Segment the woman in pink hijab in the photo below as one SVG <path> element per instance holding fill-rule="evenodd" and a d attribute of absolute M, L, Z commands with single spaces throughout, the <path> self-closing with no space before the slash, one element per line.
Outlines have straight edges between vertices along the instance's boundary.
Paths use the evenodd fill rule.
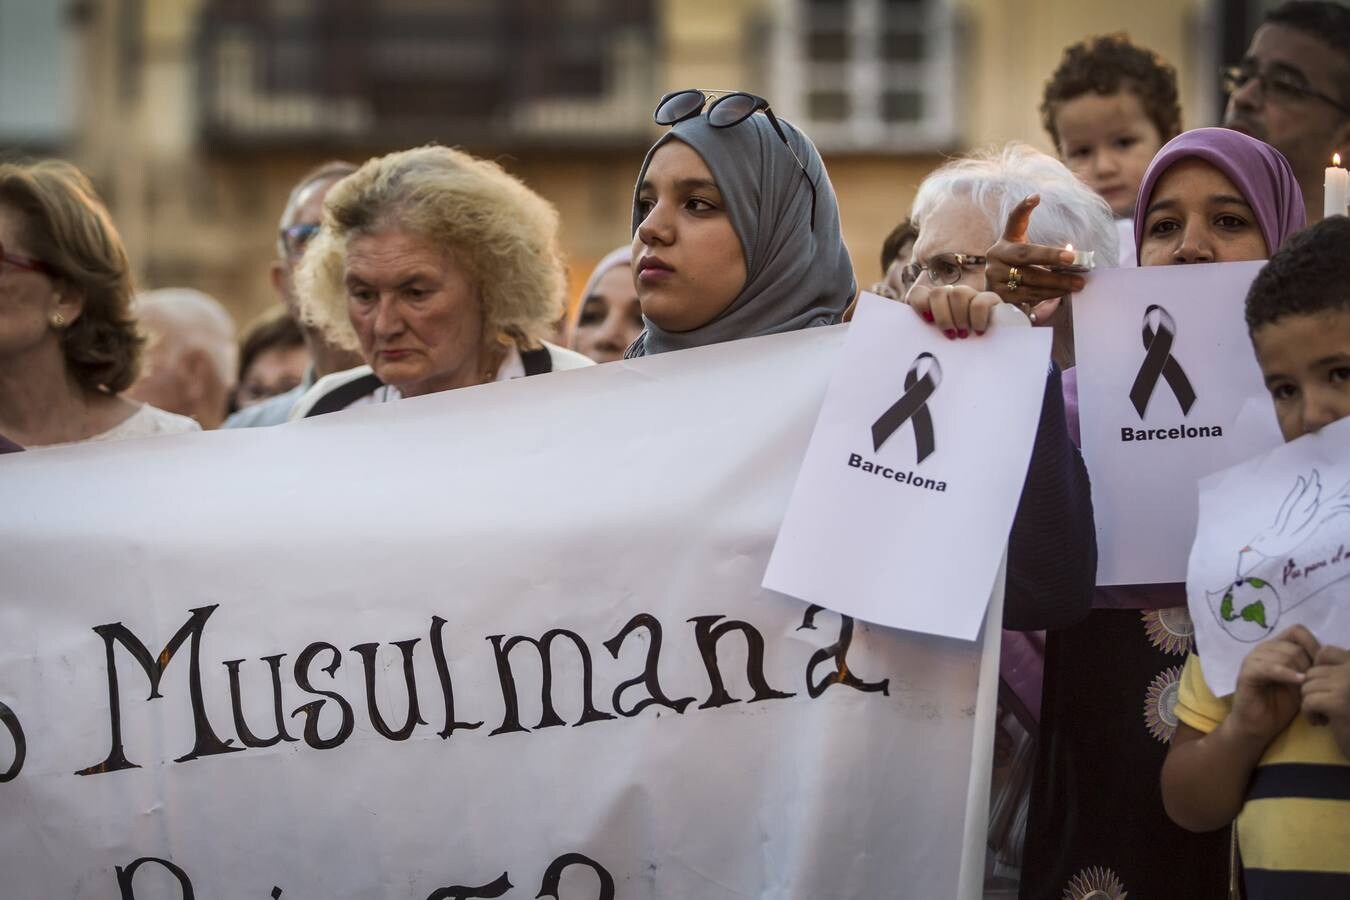
<path fill-rule="evenodd" d="M 1183 584 L 1098 588 L 1092 613 L 1082 624 L 1047 635 L 1040 746 L 1023 860 L 1022 897 L 1143 897 L 1160 900 L 1227 896 L 1230 861 L 1230 830 L 1194 835 L 1168 820 L 1162 805 L 1158 776 L 1177 720 L 1174 712 L 1180 669 L 1194 642 Z M 1218 127 L 1187 131 L 1165 145 L 1154 158 L 1141 184 L 1135 221 L 1136 254 L 1140 266 L 1195 264 L 1265 259 L 1306 222 L 1302 195 L 1287 160 L 1274 148 L 1245 135 Z M 1076 371 L 1063 373 L 1071 433 L 1078 435 Z"/>

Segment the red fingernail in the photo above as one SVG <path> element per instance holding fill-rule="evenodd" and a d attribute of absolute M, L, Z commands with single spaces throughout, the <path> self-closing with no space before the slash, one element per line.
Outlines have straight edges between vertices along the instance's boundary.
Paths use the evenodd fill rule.
<path fill-rule="evenodd" d="M 960 329 L 957 333 L 959 338 L 964 339 L 968 338 L 969 334 L 969 331 L 965 329 Z"/>
<path fill-rule="evenodd" d="M 949 339 L 955 339 L 957 335 L 956 331 L 952 329 L 944 330 L 944 335 Z"/>
<path fill-rule="evenodd" d="M 928 311 L 924 311 L 922 314 L 923 319 L 927 322 L 932 323 L 934 320 L 932 313 Z"/>

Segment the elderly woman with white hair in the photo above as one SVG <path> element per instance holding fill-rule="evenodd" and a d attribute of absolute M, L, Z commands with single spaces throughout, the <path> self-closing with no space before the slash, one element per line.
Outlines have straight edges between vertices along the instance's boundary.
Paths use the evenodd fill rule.
<path fill-rule="evenodd" d="M 304 319 L 320 328 L 335 345 L 359 350 L 368 364 L 322 378 L 294 407 L 292 419 L 373 403 L 589 365 L 589 358 L 543 341 L 563 312 L 565 276 L 558 240 L 558 215 L 550 204 L 496 164 L 450 148 L 428 146 L 374 158 L 333 187 L 326 199 L 322 226 L 301 263 L 297 281 Z"/>
<path fill-rule="evenodd" d="M 1036 326 L 1054 328 L 1054 339 L 1035 445 L 1009 542 L 1008 597 L 1032 591 L 1041 602 L 1024 604 L 1027 618 L 1019 623 L 1005 615 L 1005 626 L 1017 628 L 1064 627 L 1085 616 L 1092 604 L 1096 565 L 1095 531 L 1087 472 L 1069 431 L 1059 367 L 1073 365 L 1072 319 L 1067 294 L 1082 287 L 1081 276 L 1031 268 L 1037 264 L 1057 265 L 1072 261 L 1058 256 L 1066 244 L 1096 249 L 1112 265 L 1116 259 L 1118 238 L 1109 206 L 1055 159 L 1016 142 L 1002 149 L 954 161 L 933 172 L 919 187 L 910 215 L 919 232 L 911 262 L 902 273 L 905 302 L 952 340 L 984 334 L 994 322 L 994 310 L 1006 300 L 1020 306 Z M 1004 707 L 1015 712 L 1000 717 L 1001 746 L 1017 748 L 995 782 L 996 802 L 989 838 L 1001 864 L 1014 870 L 1020 864 L 1022 811 L 1026 807 L 1032 757 L 1029 748 L 1039 720 L 1044 646 L 1039 636 L 1005 632 L 1001 670 Z M 1045 247 L 1031 248 L 1021 243 L 1015 250 L 1055 254 L 1054 259 L 1023 260 L 1025 292 L 1004 298 L 988 288 L 995 253 L 1028 237 Z"/>
<path fill-rule="evenodd" d="M 983 334 L 993 322 L 993 309 L 1006 300 L 985 287 L 987 257 L 1002 235 L 1018 237 L 1027 230 L 1043 244 L 1098 247 L 1110 261 L 1116 258 L 1117 233 L 1107 203 L 1076 179 L 1062 163 L 1025 145 L 1014 143 L 997 152 L 977 154 L 948 163 L 928 176 L 917 191 L 911 217 L 919 232 L 910 263 L 903 272 L 904 301 L 952 340 Z M 1037 325 L 1056 329 L 1037 436 L 1009 546 L 1009 612 L 1024 608 L 1028 616 L 1005 616 L 1005 626 L 1021 630 L 1064 626 L 1083 617 L 1089 608 L 1095 583 L 1096 549 L 1087 471 L 1068 431 L 1059 365 L 1072 365 L 1072 337 L 1069 303 L 1057 298 L 1025 306 Z M 1036 594 L 1039 602 L 1013 605 L 1012 600 L 1028 590 Z M 1054 276 L 1067 279 L 1068 290 L 1082 286 L 1079 275 Z"/>
<path fill-rule="evenodd" d="M 954 340 L 983 333 L 989 326 L 993 308 L 1005 301 L 1019 304 L 1035 326 L 1054 328 L 1052 356 L 1062 369 L 1073 366 L 1073 335 L 1069 295 L 1085 285 L 1081 275 L 1053 270 L 1072 262 L 1072 255 L 1061 249 L 1067 245 L 1094 250 L 1105 265 L 1115 265 L 1119 237 L 1106 202 L 1075 178 L 1061 162 L 1022 144 L 1013 143 L 998 152 L 973 155 L 950 163 L 931 174 L 921 185 L 913 204 L 912 218 L 919 231 L 912 262 L 902 275 L 906 302 Z"/>

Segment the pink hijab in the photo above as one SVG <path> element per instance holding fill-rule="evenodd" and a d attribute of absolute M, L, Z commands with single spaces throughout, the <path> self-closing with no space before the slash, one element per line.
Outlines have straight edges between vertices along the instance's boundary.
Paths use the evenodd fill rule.
<path fill-rule="evenodd" d="M 1182 134 L 1167 143 L 1153 159 L 1141 184 L 1134 227 L 1137 261 L 1142 243 L 1148 206 L 1157 181 L 1178 160 L 1197 157 L 1217 167 L 1233 182 L 1251 207 L 1270 253 L 1274 252 L 1296 231 L 1304 226 L 1306 218 L 1302 194 L 1289 164 L 1282 154 L 1265 143 L 1235 131 L 1221 128 L 1199 128 Z M 1093 608 L 1156 608 L 1185 605 L 1184 585 L 1098 587 Z M 1078 408 L 1076 368 L 1064 372 L 1063 383 L 1068 427 L 1075 444 L 1081 444 Z"/>
<path fill-rule="evenodd" d="M 1187 158 L 1199 158 L 1215 166 L 1234 183 L 1253 210 L 1270 254 L 1274 253 L 1291 235 L 1307 223 L 1302 193 L 1288 162 L 1278 150 L 1259 140 L 1226 128 L 1208 127 L 1191 130 L 1174 138 L 1161 148 L 1147 169 L 1139 191 L 1134 229 L 1137 262 L 1142 242 L 1147 211 L 1156 182 L 1177 161 Z"/>

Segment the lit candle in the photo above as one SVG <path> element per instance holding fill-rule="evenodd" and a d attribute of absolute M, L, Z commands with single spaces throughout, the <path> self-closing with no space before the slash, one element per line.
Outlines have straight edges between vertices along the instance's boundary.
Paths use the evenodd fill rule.
<path fill-rule="evenodd" d="M 1088 272 L 1095 268 L 1094 258 L 1095 250 L 1074 250 L 1073 244 L 1067 244 L 1064 249 L 1074 255 L 1072 264 L 1051 267 L 1056 271 L 1065 272 Z"/>
<path fill-rule="evenodd" d="M 1340 167 L 1340 156 L 1338 152 L 1333 157 L 1333 165 L 1325 170 L 1324 199 L 1324 216 L 1347 215 L 1347 204 L 1350 199 L 1350 171 Z"/>

